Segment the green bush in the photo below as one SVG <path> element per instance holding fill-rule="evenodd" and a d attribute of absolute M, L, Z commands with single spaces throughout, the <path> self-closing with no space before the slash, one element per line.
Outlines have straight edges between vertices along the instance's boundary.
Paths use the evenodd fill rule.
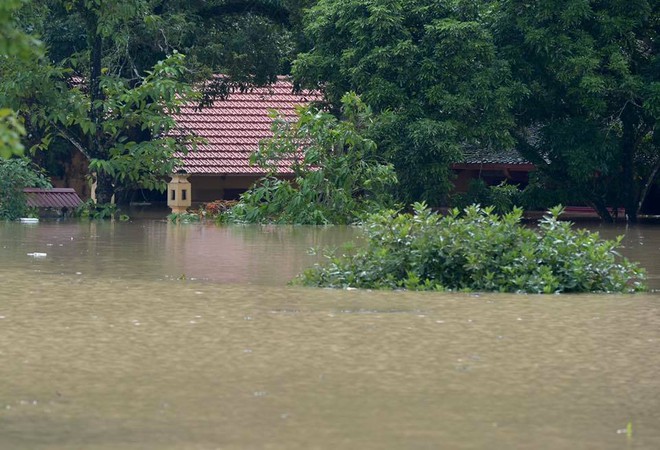
<path fill-rule="evenodd" d="M 21 217 L 26 217 L 29 211 L 23 189 L 27 187 L 46 188 L 52 187 L 46 176 L 35 166 L 28 159 L 20 158 L 4 159 L 0 158 L 0 220 L 14 220 Z"/>
<path fill-rule="evenodd" d="M 113 219 L 119 215 L 119 210 L 116 204 L 108 203 L 102 204 L 96 203 L 94 200 L 90 199 L 78 206 L 74 212 L 74 216 L 84 219 L 100 220 L 109 219 Z M 125 219 L 121 221 L 128 220 Z"/>
<path fill-rule="evenodd" d="M 389 211 L 373 215 L 363 225 L 367 240 L 366 246 L 352 255 L 325 255 L 329 260 L 304 272 L 295 282 L 309 286 L 344 288 L 349 287 L 383 289 L 491 291 L 539 293 L 578 292 L 623 292 L 643 290 L 644 271 L 618 254 L 616 250 L 622 240 L 601 240 L 597 234 L 582 230 L 573 230 L 571 223 L 557 220 L 563 209 L 556 206 L 540 221 L 536 230 L 521 225 L 522 210 L 518 208 L 503 216 L 495 214 L 492 207 L 483 209 L 474 205 L 466 208 L 462 215 L 457 208 L 444 217 L 432 212 L 423 204 L 414 204 L 415 214 L 399 214 Z"/>
<path fill-rule="evenodd" d="M 186 212 L 182 213 L 170 213 L 167 217 L 168 221 L 174 223 L 187 223 L 200 222 L 202 219 L 202 215 L 195 213 Z"/>

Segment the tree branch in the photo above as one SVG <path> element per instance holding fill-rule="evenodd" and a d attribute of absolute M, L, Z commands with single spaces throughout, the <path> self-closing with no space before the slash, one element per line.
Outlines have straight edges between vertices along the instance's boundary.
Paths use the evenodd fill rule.
<path fill-rule="evenodd" d="M 59 126 L 55 123 L 51 121 L 51 125 L 56 128 L 62 137 L 68 141 L 86 157 L 88 161 L 92 159 L 89 153 L 81 143 L 64 128 Z"/>
<path fill-rule="evenodd" d="M 640 194 L 639 201 L 637 207 L 637 215 L 641 212 L 642 207 L 647 195 L 650 188 L 653 183 L 655 178 L 660 170 L 660 155 L 659 155 L 654 167 L 643 188 Z"/>

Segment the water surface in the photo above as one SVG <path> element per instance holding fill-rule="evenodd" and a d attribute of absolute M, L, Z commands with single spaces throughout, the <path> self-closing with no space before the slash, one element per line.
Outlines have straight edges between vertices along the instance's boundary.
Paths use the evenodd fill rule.
<path fill-rule="evenodd" d="M 305 252 L 310 246 L 340 245 L 356 233 L 350 228 L 178 226 L 155 221 L 129 223 L 41 223 L 36 226 L 0 225 L 0 448 L 17 449 L 505 449 L 660 449 L 660 294 L 555 296 L 344 291 L 286 287 L 287 280 L 315 260 Z M 652 287 L 660 288 L 660 230 L 651 226 L 626 229 L 601 228 L 603 236 L 626 233 L 624 252 L 648 268 Z M 26 255 L 33 252 L 46 253 L 45 258 Z M 632 438 L 624 430 L 632 422 Z"/>

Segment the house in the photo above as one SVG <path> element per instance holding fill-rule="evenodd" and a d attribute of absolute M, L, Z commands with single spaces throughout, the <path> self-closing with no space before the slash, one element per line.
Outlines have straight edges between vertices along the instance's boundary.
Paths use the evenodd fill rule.
<path fill-rule="evenodd" d="M 480 179 L 490 186 L 506 181 L 507 183 L 524 187 L 529 183 L 529 173 L 535 170 L 535 166 L 520 155 L 515 149 L 507 150 L 499 150 L 480 149 L 473 147 L 465 147 L 463 151 L 463 162 L 452 164 L 451 168 L 456 176 L 454 183 L 456 192 L 467 192 L 471 180 Z"/>
<path fill-rule="evenodd" d="M 227 99 L 215 101 L 212 106 L 199 109 L 193 105 L 183 109 L 175 118 L 180 129 L 187 133 L 203 138 L 207 143 L 198 146 L 197 150 L 181 156 L 183 163 L 179 174 L 174 174 L 168 195 L 168 205 L 182 211 L 192 203 L 201 203 L 221 199 L 236 199 L 264 174 L 263 169 L 249 164 L 249 157 L 258 147 L 260 141 L 272 136 L 270 110 L 276 110 L 286 119 L 295 120 L 295 107 L 320 100 L 320 94 L 311 92 L 293 93 L 293 83 L 286 77 L 279 77 L 274 85 L 253 88 L 245 92 L 233 92 Z M 529 172 L 535 168 L 514 150 L 503 152 L 466 148 L 464 162 L 451 165 L 457 176 L 455 182 L 457 191 L 466 191 L 471 179 L 480 178 L 490 184 L 497 184 L 505 179 L 514 184 L 527 185 Z M 284 166 L 279 168 L 279 173 L 284 177 L 291 171 Z"/>
<path fill-rule="evenodd" d="M 46 216 L 50 215 L 59 216 L 69 213 L 73 210 L 81 205 L 82 201 L 76 192 L 73 188 L 55 188 L 51 189 L 31 188 L 24 188 L 23 191 L 26 197 L 26 203 L 28 207 L 38 209 L 39 215 Z"/>
<path fill-rule="evenodd" d="M 212 106 L 201 109 L 193 105 L 181 109 L 180 113 L 175 116 L 179 129 L 186 133 L 201 137 L 206 141 L 195 150 L 180 156 L 183 162 L 178 173 L 174 175 L 168 194 L 168 205 L 184 206 L 187 204 L 208 202 L 220 199 L 236 199 L 256 181 L 266 173 L 263 169 L 249 164 L 249 157 L 258 147 L 260 141 L 272 136 L 270 111 L 276 110 L 284 119 L 296 120 L 296 107 L 321 99 L 319 95 L 311 92 L 293 93 L 293 83 L 286 77 L 279 77 L 274 84 L 263 87 L 255 87 L 243 92 L 239 91 L 231 93 L 226 99 L 215 101 Z M 284 176 L 291 173 L 290 169 L 284 166 L 279 168 L 279 173 Z"/>

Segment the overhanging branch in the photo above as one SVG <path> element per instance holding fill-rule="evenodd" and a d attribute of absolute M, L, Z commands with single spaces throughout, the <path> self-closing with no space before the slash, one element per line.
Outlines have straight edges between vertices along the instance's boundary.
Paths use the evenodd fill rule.
<path fill-rule="evenodd" d="M 77 149 L 87 158 L 88 161 L 92 159 L 88 152 L 82 144 L 64 128 L 60 126 L 53 122 L 50 123 L 54 128 L 58 130 L 59 134 L 65 139 L 71 143 Z"/>

